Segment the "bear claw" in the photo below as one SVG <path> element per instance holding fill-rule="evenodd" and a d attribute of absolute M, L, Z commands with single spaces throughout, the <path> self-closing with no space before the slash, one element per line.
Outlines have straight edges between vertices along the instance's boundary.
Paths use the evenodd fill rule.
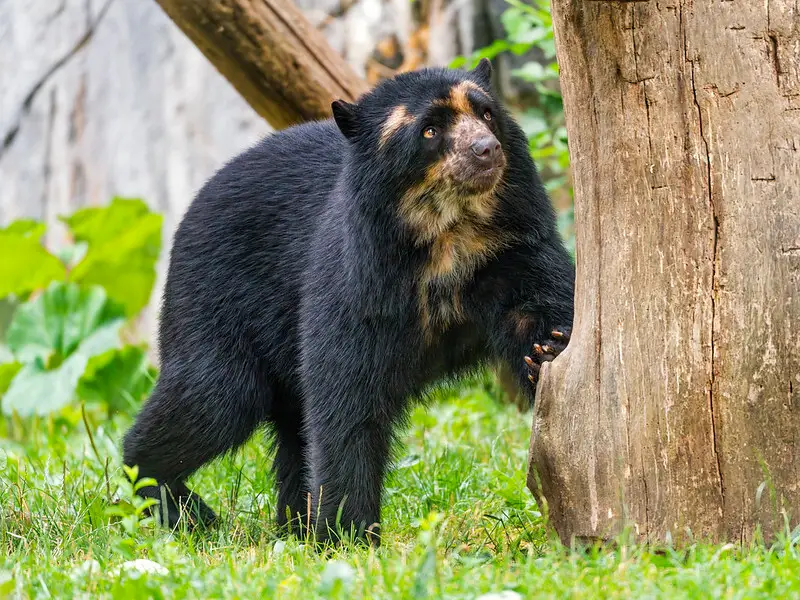
<path fill-rule="evenodd" d="M 571 327 L 554 329 L 551 333 L 551 339 L 545 340 L 541 343 L 532 344 L 533 356 L 525 356 L 524 361 L 528 369 L 528 378 L 535 387 L 538 380 L 542 363 L 554 360 L 567 346 L 569 342 L 571 333 Z"/>

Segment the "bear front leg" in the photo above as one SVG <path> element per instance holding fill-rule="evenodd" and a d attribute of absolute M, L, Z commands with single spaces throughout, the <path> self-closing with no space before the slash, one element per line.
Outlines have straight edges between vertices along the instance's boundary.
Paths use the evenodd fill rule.
<path fill-rule="evenodd" d="M 489 335 L 500 358 L 505 362 L 516 376 L 520 389 L 524 392 L 532 407 L 535 397 L 536 386 L 542 363 L 553 360 L 567 347 L 571 332 L 571 324 L 558 325 L 560 318 L 568 318 L 537 311 L 526 311 L 520 307 L 507 312 Z"/>
<path fill-rule="evenodd" d="M 380 544 L 380 509 L 383 483 L 389 461 L 395 420 L 378 410 L 365 411 L 364 403 L 369 402 L 370 394 L 366 392 L 335 401 L 319 397 L 310 403 L 307 421 L 307 429 L 310 455 L 311 523 L 315 525 L 315 537 L 318 542 L 338 541 L 345 537 L 365 540 L 376 546 Z"/>
<path fill-rule="evenodd" d="M 302 533 L 307 524 L 308 501 L 307 486 L 307 445 L 302 423 L 302 416 L 299 409 L 301 402 L 292 398 L 288 403 L 284 396 L 283 400 L 290 406 L 297 406 L 298 410 L 275 411 L 273 416 L 275 455 L 273 467 L 278 489 L 276 510 L 277 522 L 282 533 Z"/>
<path fill-rule="evenodd" d="M 481 324 L 497 359 L 503 360 L 516 376 L 520 388 L 533 404 L 541 363 L 552 360 L 566 348 L 570 338 L 574 311 L 574 268 L 556 233 L 551 240 L 544 240 L 535 245 L 520 245 L 499 256 L 496 263 L 488 267 L 474 297 L 472 308 L 477 323 Z"/>

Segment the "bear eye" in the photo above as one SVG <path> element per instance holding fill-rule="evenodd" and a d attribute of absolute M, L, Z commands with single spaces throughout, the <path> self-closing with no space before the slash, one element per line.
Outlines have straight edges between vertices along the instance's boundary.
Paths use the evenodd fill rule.
<path fill-rule="evenodd" d="M 436 136 L 438 132 L 437 132 L 436 128 L 429 126 L 430 127 L 426 127 L 423 131 L 423 136 L 426 138 L 430 139 Z"/>
<path fill-rule="evenodd" d="M 492 119 L 492 114 L 490 110 L 488 109 L 486 109 L 483 114 L 483 118 L 487 121 L 491 121 Z"/>

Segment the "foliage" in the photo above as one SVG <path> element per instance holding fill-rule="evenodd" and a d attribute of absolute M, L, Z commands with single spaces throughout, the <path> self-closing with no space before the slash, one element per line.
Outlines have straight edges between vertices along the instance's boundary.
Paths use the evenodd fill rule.
<path fill-rule="evenodd" d="M 104 290 L 96 286 L 82 289 L 76 284 L 53 282 L 41 295 L 18 308 L 7 332 L 6 342 L 15 360 L 21 367 L 12 380 L 3 398 L 3 410 L 7 415 L 16 412 L 24 417 L 34 413 L 42 415 L 58 410 L 70 402 L 91 357 L 106 352 L 119 344 L 119 330 L 123 323 L 122 312 L 109 303 Z"/>
<path fill-rule="evenodd" d="M 148 363 L 145 346 L 126 345 L 94 356 L 89 361 L 82 377 L 78 382 L 77 393 L 79 398 L 99 404 L 105 403 L 110 410 L 132 412 L 138 407 L 139 401 L 149 395 L 156 377 L 156 370 Z"/>
<path fill-rule="evenodd" d="M 160 251 L 162 216 L 151 212 L 143 201 L 116 198 L 108 208 L 87 208 L 78 211 L 71 216 L 62 219 L 69 227 L 76 241 L 87 245 L 88 249 L 84 258 L 71 271 L 69 280 L 87 284 L 101 285 L 111 298 L 122 305 L 128 317 L 133 317 L 147 305 L 155 279 L 155 264 Z"/>
<path fill-rule="evenodd" d="M 83 209 L 62 220 L 69 228 L 75 243 L 62 249 L 58 255 L 50 253 L 40 242 L 46 232 L 44 224 L 29 220 L 17 221 L 0 232 L 0 249 L 13 250 L 14 261 L 3 261 L 0 271 L 2 296 L 12 300 L 16 305 L 0 349 L 0 391 L 3 414 L 23 416 L 56 414 L 75 400 L 87 401 L 110 411 L 118 410 L 144 397 L 152 387 L 155 372 L 147 363 L 144 348 L 122 343 L 121 332 L 127 321 L 136 316 L 148 301 L 155 278 L 155 265 L 160 247 L 161 216 L 150 212 L 143 201 L 115 198 L 107 207 Z"/>
<path fill-rule="evenodd" d="M 0 230 L 0 256 L 5 257 L 0 263 L 0 299 L 12 294 L 23 295 L 45 286 L 50 282 L 66 279 L 66 268 L 58 258 L 52 255 L 39 242 L 46 230 L 43 224 L 30 220 L 21 220 L 13 223 L 7 228 Z"/>

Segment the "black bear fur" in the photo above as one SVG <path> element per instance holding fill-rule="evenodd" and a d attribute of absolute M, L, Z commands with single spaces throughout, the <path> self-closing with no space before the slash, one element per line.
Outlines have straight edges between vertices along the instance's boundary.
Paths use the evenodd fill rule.
<path fill-rule="evenodd" d="M 160 318 L 161 376 L 124 441 L 124 461 L 160 484 L 140 493 L 162 500 L 164 521 L 173 527 L 185 513 L 190 523 L 214 521 L 215 513 L 183 484 L 186 478 L 202 465 L 244 443 L 261 424 L 274 432 L 279 524 L 314 525 L 320 541 L 349 530 L 362 538 L 378 533 L 382 488 L 394 435 L 410 404 L 431 384 L 497 360 L 508 363 L 532 402 L 539 362 L 551 359 L 565 347 L 573 317 L 574 268 L 556 229 L 555 214 L 531 160 L 525 135 L 492 94 L 488 60 L 471 71 L 426 68 L 385 81 L 354 104 L 334 102 L 334 119 L 296 126 L 268 137 L 224 166 L 198 193 L 176 232 Z"/>

